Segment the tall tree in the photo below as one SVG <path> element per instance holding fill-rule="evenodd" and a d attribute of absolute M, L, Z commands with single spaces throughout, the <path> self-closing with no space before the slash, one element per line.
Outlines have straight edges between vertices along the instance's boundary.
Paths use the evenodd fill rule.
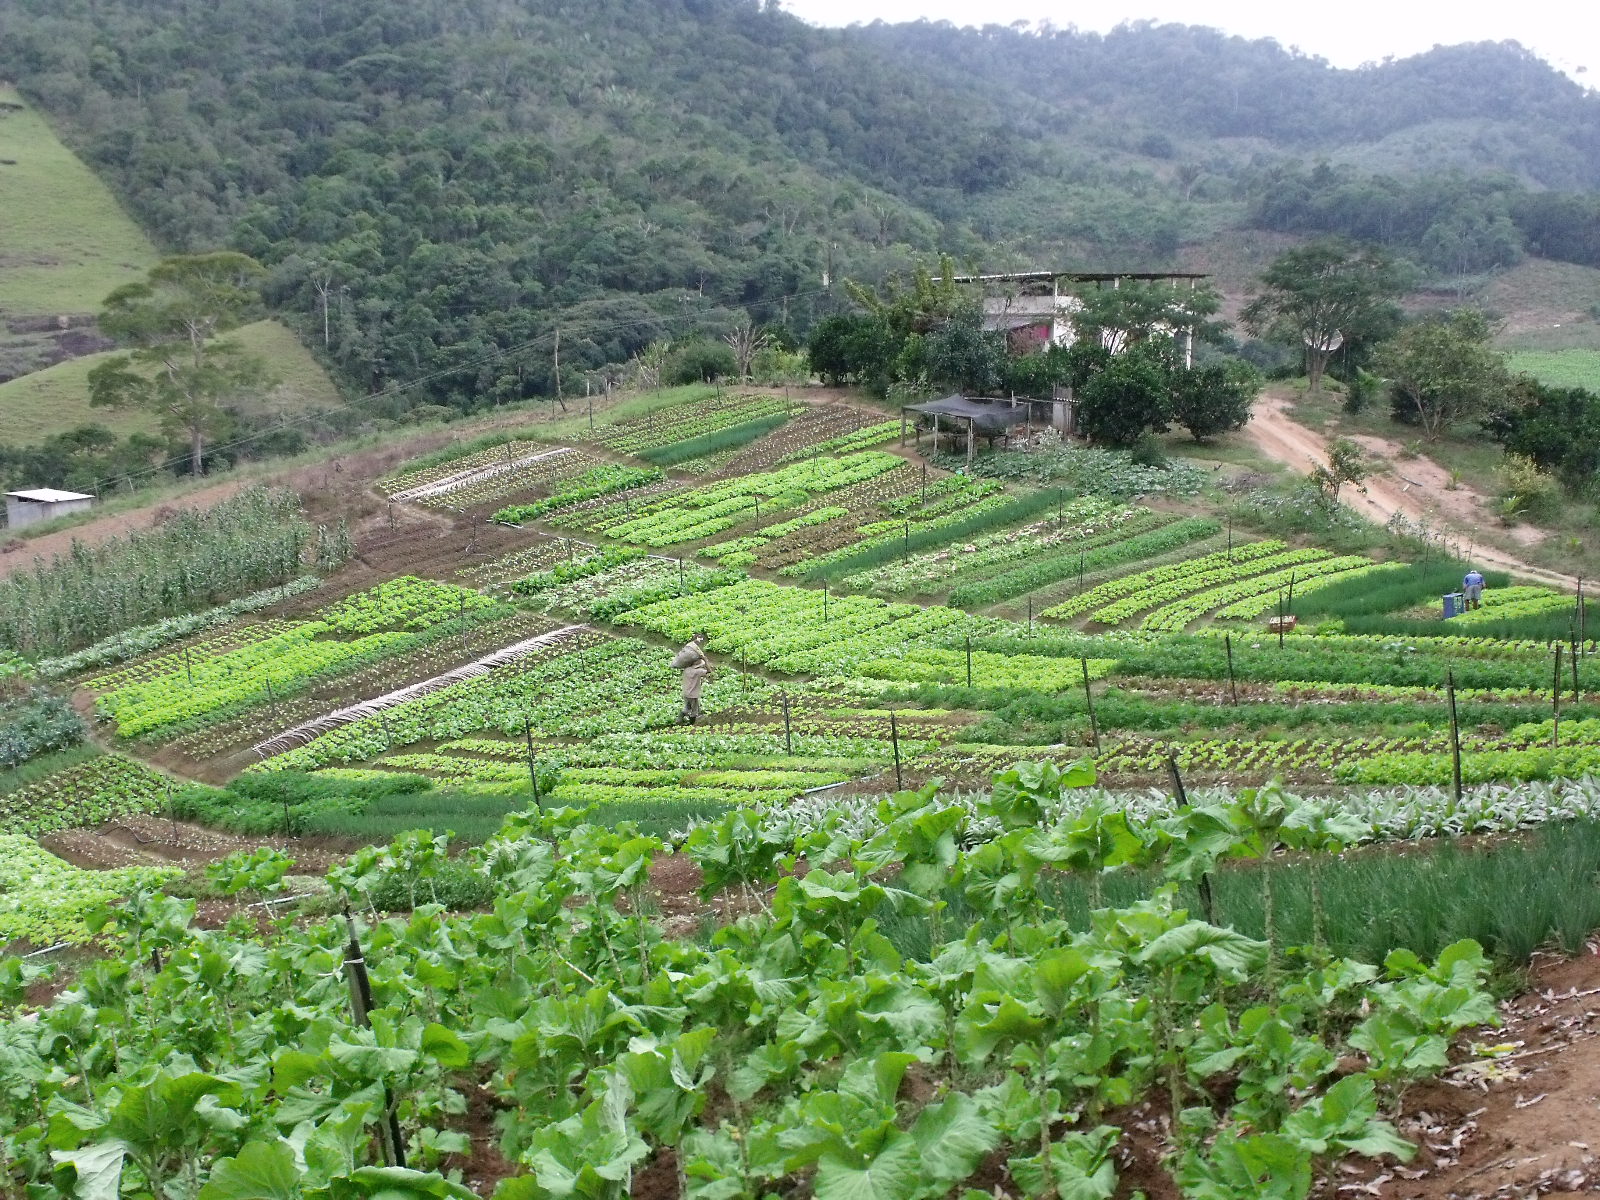
<path fill-rule="evenodd" d="M 1241 314 L 1242 323 L 1254 334 L 1303 351 L 1311 391 L 1318 392 L 1332 354 L 1342 347 L 1357 341 L 1374 341 L 1384 336 L 1400 321 L 1397 300 L 1407 286 L 1407 274 L 1377 247 L 1357 245 L 1341 239 L 1327 239 L 1306 244 L 1279 255 L 1260 276 L 1258 292 Z"/>
<path fill-rule="evenodd" d="M 724 335 L 723 339 L 733 352 L 740 383 L 747 383 L 750 378 L 752 363 L 758 353 L 772 344 L 772 337 L 768 332 L 756 329 L 746 316 L 742 321 Z"/>
<path fill-rule="evenodd" d="M 154 414 L 168 436 L 183 436 L 189 442 L 191 474 L 203 474 L 205 442 L 228 425 L 225 404 L 269 383 L 265 360 L 246 351 L 240 343 L 220 337 L 243 323 L 255 310 L 264 269 L 250 257 L 229 251 L 171 257 L 152 268 L 146 280 L 119 288 L 108 297 L 98 321 L 105 334 L 133 349 L 97 365 L 88 375 L 91 406 L 140 409 Z"/>
<path fill-rule="evenodd" d="M 1390 380 L 1393 411 L 1396 419 L 1419 425 L 1428 439 L 1437 440 L 1454 422 L 1482 414 L 1509 392 L 1513 383 L 1502 356 L 1489 345 L 1492 330 L 1483 314 L 1474 310 L 1458 310 L 1448 314 L 1430 317 L 1409 326 L 1380 348 L 1375 361 L 1380 372 Z"/>
<path fill-rule="evenodd" d="M 1115 353 L 1162 335 L 1182 341 L 1187 335 L 1203 341 L 1218 341 L 1227 326 L 1215 318 L 1222 301 L 1212 285 L 1203 282 L 1165 281 L 1123 280 L 1119 286 L 1085 286 L 1076 292 L 1077 308 L 1072 317 L 1072 327 L 1080 340 L 1097 340 Z"/>

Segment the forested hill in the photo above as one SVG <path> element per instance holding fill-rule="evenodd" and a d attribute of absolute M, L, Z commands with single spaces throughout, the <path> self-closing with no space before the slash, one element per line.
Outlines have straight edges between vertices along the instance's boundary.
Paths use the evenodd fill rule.
<path fill-rule="evenodd" d="M 1127 28 L 1106 36 L 926 25 L 818 30 L 754 0 L 74 0 L 10 0 L 0 11 L 0 71 L 43 106 L 158 239 L 173 249 L 236 245 L 272 267 L 271 299 L 357 391 L 428 377 L 416 398 L 468 408 L 550 387 L 552 331 L 562 329 L 562 368 L 574 373 L 624 359 L 652 339 L 722 326 L 735 308 L 801 333 L 834 298 L 821 290 L 822 271 L 872 279 L 940 249 L 988 266 L 1062 260 L 1088 267 L 1169 265 L 1182 243 L 1237 225 L 1379 237 L 1435 271 L 1459 274 L 1502 266 L 1529 248 L 1600 264 L 1600 100 L 1513 46 L 1473 45 L 1352 73 L 1260 43 L 1177 26 Z"/>

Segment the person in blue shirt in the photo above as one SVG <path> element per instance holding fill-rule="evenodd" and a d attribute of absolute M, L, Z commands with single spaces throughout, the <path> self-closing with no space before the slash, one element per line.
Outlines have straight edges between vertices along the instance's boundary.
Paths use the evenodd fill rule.
<path fill-rule="evenodd" d="M 1485 586 L 1485 579 L 1474 567 L 1465 574 L 1463 581 L 1463 593 L 1466 609 L 1480 609 L 1482 593 Z"/>

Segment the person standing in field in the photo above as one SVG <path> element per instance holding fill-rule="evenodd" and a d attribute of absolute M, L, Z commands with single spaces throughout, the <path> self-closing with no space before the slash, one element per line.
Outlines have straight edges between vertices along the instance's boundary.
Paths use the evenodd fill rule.
<path fill-rule="evenodd" d="M 1484 577 L 1473 567 L 1465 574 L 1463 582 L 1463 593 L 1466 607 L 1471 610 L 1480 608 L 1482 595 L 1485 585 Z"/>
<path fill-rule="evenodd" d="M 703 649 L 709 635 L 703 631 L 694 636 L 677 654 L 672 661 L 672 667 L 682 671 L 682 685 L 683 707 L 679 717 L 679 724 L 695 724 L 700 716 L 701 695 L 706 681 L 711 673 L 711 665 Z"/>

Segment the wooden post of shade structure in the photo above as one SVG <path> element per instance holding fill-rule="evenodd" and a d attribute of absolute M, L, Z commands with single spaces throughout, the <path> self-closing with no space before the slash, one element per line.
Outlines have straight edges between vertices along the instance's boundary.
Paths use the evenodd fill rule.
<path fill-rule="evenodd" d="M 1277 609 L 1278 615 L 1277 628 L 1279 649 L 1282 650 L 1284 643 L 1285 606 L 1283 593 L 1281 589 L 1278 594 L 1278 602 Z"/>
<path fill-rule="evenodd" d="M 1080 657 L 1082 680 L 1093 747 L 1097 754 L 1100 750 L 1100 741 L 1093 703 L 1086 657 Z"/>
<path fill-rule="evenodd" d="M 1579 675 L 1579 644 L 1575 634 L 1570 647 L 1571 671 L 1574 703 L 1581 701 L 1581 689 Z"/>
<path fill-rule="evenodd" d="M 824 580 L 823 587 L 823 617 L 825 625 L 829 620 L 829 586 L 826 580 Z"/>
<path fill-rule="evenodd" d="M 1225 647 L 1231 703 L 1236 707 L 1238 702 L 1233 654 L 1231 639 L 1231 633 L 1225 635 Z"/>
<path fill-rule="evenodd" d="M 780 694 L 785 731 L 786 754 L 793 755 L 792 738 L 791 711 L 789 698 L 786 691 Z"/>
<path fill-rule="evenodd" d="M 1452 778 L 1454 803 L 1457 807 L 1461 803 L 1463 790 L 1461 760 L 1460 732 L 1453 672 L 1453 668 L 1447 672 L 1447 695 L 1449 710 L 1452 750 Z"/>
<path fill-rule="evenodd" d="M 966 462 L 969 469 L 975 456 L 975 420 L 968 417 L 968 426 Z"/>
<path fill-rule="evenodd" d="M 280 715 L 272 684 L 272 680 L 269 673 L 265 677 L 266 690 L 269 698 L 269 702 L 276 718 Z"/>
<path fill-rule="evenodd" d="M 390 727 L 388 723 L 386 714 L 380 713 L 379 715 L 380 725 L 385 734 L 386 742 L 386 751 L 392 751 L 394 746 L 393 736 Z"/>
<path fill-rule="evenodd" d="M 890 709 L 891 740 L 897 789 L 903 789 L 902 763 L 898 740 L 897 720 L 895 710 Z"/>
<path fill-rule="evenodd" d="M 684 564 L 682 556 L 677 558 L 679 595 L 682 596 L 685 582 Z"/>
<path fill-rule="evenodd" d="M 185 646 L 184 651 L 184 663 L 187 679 L 189 686 L 193 687 L 193 680 L 191 659 L 189 646 Z"/>
<path fill-rule="evenodd" d="M 972 656 L 971 639 L 970 634 L 965 637 L 965 665 L 966 685 L 969 690 L 972 686 Z"/>
<path fill-rule="evenodd" d="M 1030 639 L 1033 635 L 1033 604 L 1031 592 L 1027 598 L 1027 635 Z"/>

